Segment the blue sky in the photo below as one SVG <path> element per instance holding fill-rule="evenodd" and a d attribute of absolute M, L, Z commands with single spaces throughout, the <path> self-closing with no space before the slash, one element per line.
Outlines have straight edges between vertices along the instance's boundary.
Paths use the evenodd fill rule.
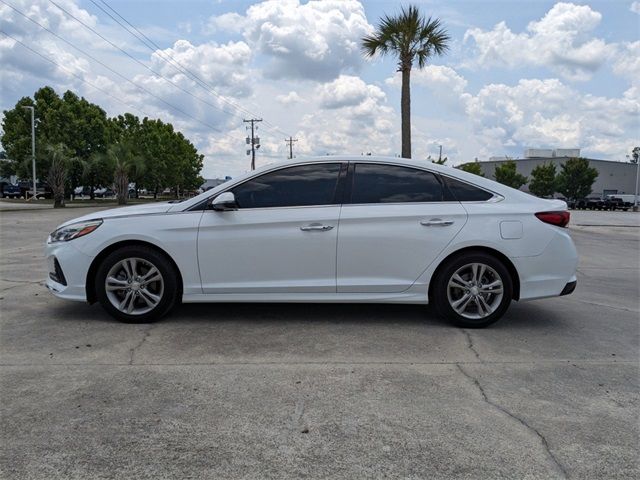
<path fill-rule="evenodd" d="M 111 116 L 128 111 L 173 122 L 206 155 L 204 176 L 236 175 L 248 169 L 242 118 L 252 114 L 263 118 L 258 166 L 286 156 L 285 134 L 297 137 L 296 155 L 307 155 L 368 152 L 395 156 L 399 151 L 399 85 L 393 58 L 364 60 L 357 48 L 360 37 L 374 29 L 381 14 L 398 12 L 401 2 L 344 0 L 188 1 L 52 0 L 8 0 L 2 0 L 17 10 L 0 3 L 0 29 L 13 38 L 0 35 L 0 109 L 11 108 L 21 96 L 29 95 L 46 83 L 62 92 L 68 88 L 103 106 Z M 412 92 L 414 159 L 437 155 L 440 144 L 452 164 L 503 155 L 518 157 L 526 147 L 580 147 L 590 157 L 624 161 L 631 148 L 640 142 L 640 1 L 551 2 L 545 1 L 414 1 L 425 14 L 440 18 L 452 37 L 449 54 L 435 59 L 424 71 L 413 71 Z M 163 51 L 153 53 L 106 15 L 107 4 L 151 38 Z M 154 96 L 123 80 L 20 15 L 16 10 L 48 28 L 154 94 Z M 73 15 L 162 76 L 151 73 L 68 16 Z M 165 61 L 167 54 L 206 81 L 209 89 L 203 89 Z M 54 65 L 26 50 L 17 40 L 62 65 Z M 190 117 L 166 106 L 159 98 L 190 112 Z"/>

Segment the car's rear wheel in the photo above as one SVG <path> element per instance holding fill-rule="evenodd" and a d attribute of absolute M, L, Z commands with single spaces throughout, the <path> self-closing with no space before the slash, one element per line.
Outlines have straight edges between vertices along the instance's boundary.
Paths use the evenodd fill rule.
<path fill-rule="evenodd" d="M 117 250 L 108 255 L 101 264 L 97 271 L 95 282 L 97 298 L 105 310 L 118 320 L 129 323 L 144 323 L 156 321 L 166 314 L 174 306 L 177 297 L 178 287 L 176 280 L 177 274 L 173 265 L 164 255 L 150 248 L 142 246 L 128 246 Z"/>
<path fill-rule="evenodd" d="M 453 321 L 456 325 L 468 328 L 478 328 L 485 327 L 493 323 L 503 316 L 510 304 L 512 298 L 513 284 L 509 271 L 501 261 L 492 255 L 482 252 L 467 252 L 448 261 L 439 272 L 434 280 L 434 287 L 432 291 L 432 300 L 438 312 L 445 317 Z"/>

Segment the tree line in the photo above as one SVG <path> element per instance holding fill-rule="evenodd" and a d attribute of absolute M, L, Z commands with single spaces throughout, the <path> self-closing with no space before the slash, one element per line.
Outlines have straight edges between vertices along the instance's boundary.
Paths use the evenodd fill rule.
<path fill-rule="evenodd" d="M 31 116 L 25 106 L 35 106 L 35 126 L 37 173 L 40 180 L 45 180 L 52 192 L 55 206 L 64 206 L 64 197 L 80 186 L 89 187 L 91 199 L 98 187 L 114 186 L 120 204 L 126 204 L 130 182 L 135 182 L 136 190 L 144 188 L 153 192 L 155 197 L 167 187 L 175 188 L 175 192 L 199 188 L 203 181 L 200 174 L 203 164 L 203 155 L 199 154 L 194 145 L 170 124 L 157 119 L 140 118 L 128 112 L 110 119 L 102 108 L 67 90 L 61 97 L 48 85 L 36 91 L 33 97 L 22 97 L 11 110 L 5 110 L 0 139 L 9 160 L 1 162 L 3 176 L 15 175 L 23 179 L 30 178 L 31 142 Z"/>
<path fill-rule="evenodd" d="M 586 197 L 592 192 L 592 186 L 598 176 L 597 169 L 590 167 L 588 160 L 584 158 L 570 158 L 560 166 L 559 173 L 554 163 L 546 163 L 536 166 L 531 173 L 531 179 L 517 172 L 516 162 L 509 160 L 495 167 L 494 179 L 500 183 L 518 189 L 529 182 L 529 191 L 533 194 L 540 197 L 551 197 L 557 192 L 562 194 L 565 198 L 575 200 Z M 478 162 L 471 162 L 460 165 L 458 168 L 467 172 L 482 176 L 485 176 Z"/>

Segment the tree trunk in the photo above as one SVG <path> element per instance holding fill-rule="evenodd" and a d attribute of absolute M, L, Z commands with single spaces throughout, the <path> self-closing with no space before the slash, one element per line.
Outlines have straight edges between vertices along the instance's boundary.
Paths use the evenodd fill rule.
<path fill-rule="evenodd" d="M 93 185 L 91 186 L 90 187 L 90 200 L 95 200 L 95 190 Z"/>
<path fill-rule="evenodd" d="M 118 205 L 127 205 L 128 189 L 128 183 L 129 185 L 128 176 L 122 167 L 116 168 L 115 181 L 116 185 L 115 186 L 117 190 Z"/>
<path fill-rule="evenodd" d="M 403 67 L 401 71 L 402 73 L 401 102 L 401 129 L 402 151 L 402 158 L 411 158 L 411 120 L 410 81 L 410 67 Z"/>
<path fill-rule="evenodd" d="M 54 195 L 54 208 L 61 208 L 65 207 L 65 198 L 63 193 L 62 196 L 59 192 Z"/>

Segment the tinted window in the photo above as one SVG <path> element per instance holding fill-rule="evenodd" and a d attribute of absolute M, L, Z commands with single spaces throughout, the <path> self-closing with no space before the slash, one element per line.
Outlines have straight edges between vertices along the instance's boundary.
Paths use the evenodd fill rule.
<path fill-rule="evenodd" d="M 454 199 L 461 202 L 466 201 L 485 201 L 491 198 L 493 194 L 472 185 L 447 177 L 442 177 L 447 185 L 449 191 L 453 196 L 452 200 Z"/>
<path fill-rule="evenodd" d="M 333 204 L 340 168 L 340 163 L 308 165 L 291 167 L 264 174 L 235 187 L 232 191 L 240 208 L 255 208 L 324 205 Z"/>
<path fill-rule="evenodd" d="M 386 203 L 409 202 L 437 202 L 443 200 L 443 187 L 434 174 L 421 170 L 405 167 L 388 165 L 368 164 L 357 164 L 355 167 L 351 199 L 351 203 Z"/>

